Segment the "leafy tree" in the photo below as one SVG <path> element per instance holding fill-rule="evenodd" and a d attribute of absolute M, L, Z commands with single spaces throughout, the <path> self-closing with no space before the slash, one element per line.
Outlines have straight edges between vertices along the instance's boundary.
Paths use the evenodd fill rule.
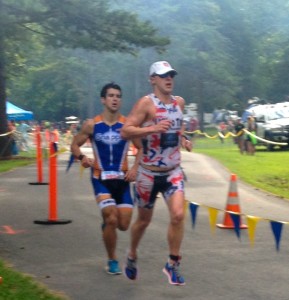
<path fill-rule="evenodd" d="M 25 24 L 26 30 L 22 30 L 16 39 L 6 39 L 5 47 L 6 61 L 9 65 L 7 93 L 13 95 L 26 107 L 40 106 L 41 110 L 35 109 L 37 117 L 58 119 L 60 115 L 78 112 L 78 116 L 90 117 L 101 107 L 93 102 L 99 98 L 98 92 L 103 83 L 113 80 L 120 84 L 124 91 L 123 112 L 127 113 L 135 100 L 145 92 L 151 90 L 147 79 L 149 65 L 156 60 L 169 60 L 179 72 L 176 81 L 175 93 L 181 95 L 189 102 L 198 102 L 200 112 L 210 112 L 217 107 L 242 110 L 246 105 L 249 98 L 255 96 L 275 102 L 284 99 L 289 93 L 287 81 L 288 52 L 288 1 L 280 0 L 271 1 L 267 0 L 242 1 L 232 0 L 184 0 L 180 1 L 166 0 L 159 2 L 152 0 L 111 1 L 107 12 L 111 13 L 127 11 L 131 11 L 130 15 L 137 13 L 142 24 L 150 24 L 159 29 L 160 35 L 170 37 L 171 42 L 165 53 L 156 52 L 152 47 L 148 49 L 140 49 L 140 45 L 132 43 L 133 49 L 122 51 L 111 45 L 115 36 L 110 34 L 109 29 L 118 30 L 118 23 L 124 21 L 121 16 L 105 21 L 101 9 L 107 4 L 103 1 L 85 1 L 98 7 L 99 13 L 95 26 L 104 27 L 100 34 L 92 24 L 92 29 L 88 35 L 82 35 L 84 26 L 82 17 L 88 11 L 82 6 L 84 2 L 77 6 L 77 14 L 71 6 L 68 12 L 79 25 L 72 24 L 63 11 L 64 5 L 76 1 L 66 1 L 62 2 L 38 0 L 32 4 L 32 0 L 21 0 L 18 9 L 33 8 L 28 17 L 32 19 L 41 11 L 45 17 L 31 23 Z M 103 51 L 101 47 L 89 46 L 97 41 L 105 41 L 110 52 Z M 134 30 L 130 23 L 122 23 L 126 31 Z M 135 36 L 136 40 L 145 37 L 140 30 Z M 85 44 L 86 51 L 78 48 L 77 43 Z M 51 9 L 56 17 L 51 17 L 46 13 Z M 54 25 L 59 27 L 60 31 L 55 33 L 52 29 Z M 92 31 L 97 31 L 98 35 L 88 38 Z M 63 46 L 75 48 L 74 50 L 59 49 Z M 29 52 L 27 44 L 28 39 L 33 50 Z M 17 0 L 10 0 L 9 4 L 18 4 Z M 67 33 L 63 34 L 68 27 L 72 35 Z M 129 54 L 141 50 L 134 56 Z M 88 18 L 88 24 L 95 21 Z M 93 52 L 94 47 L 99 51 Z"/>
<path fill-rule="evenodd" d="M 132 0 L 125 6 L 138 12 L 140 16 L 152 21 L 160 30 L 160 32 L 170 36 L 171 44 L 166 53 L 157 56 L 158 59 L 168 59 L 180 71 L 176 79 L 176 92 L 185 97 L 188 102 L 197 102 L 201 111 L 211 111 L 218 106 L 231 109 L 237 108 L 241 111 L 246 106 L 247 100 L 253 96 L 258 96 L 262 98 L 271 98 L 280 100 L 289 94 L 289 90 L 286 80 L 286 67 L 288 59 L 288 1 L 280 0 L 274 1 L 264 0 L 244 1 L 230 0 L 185 0 L 179 1 L 163 0 L 161 4 L 151 0 L 142 1 Z"/>
<path fill-rule="evenodd" d="M 56 0 L 0 0 L 0 117 L 0 134 L 7 132 L 6 105 L 6 83 L 13 61 L 8 58 L 14 57 L 17 53 L 11 50 L 9 46 L 12 40 L 26 44 L 31 42 L 32 36 L 36 33 L 40 35 L 44 43 L 48 46 L 74 48 L 82 48 L 100 51 L 117 51 L 125 53 L 135 54 L 141 47 L 155 47 L 156 50 L 161 51 L 170 41 L 166 38 L 158 37 L 156 29 L 148 22 L 143 22 L 139 21 L 136 14 L 131 13 L 121 10 L 111 10 L 108 0 L 64 0 L 60 1 Z M 7 144 L 7 138 L 0 138 L 0 149 L 4 149 L 4 145 Z M 0 157 L 5 157 L 10 155 L 10 150 L 0 152 Z"/>

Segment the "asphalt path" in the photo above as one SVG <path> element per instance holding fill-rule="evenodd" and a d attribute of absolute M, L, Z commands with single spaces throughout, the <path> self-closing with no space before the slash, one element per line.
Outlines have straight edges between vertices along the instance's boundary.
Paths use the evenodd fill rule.
<path fill-rule="evenodd" d="M 281 240 L 280 251 L 276 251 L 274 237 L 268 220 L 289 221 L 289 202 L 244 184 L 238 178 L 237 187 L 240 209 L 243 214 L 261 217 L 256 227 L 254 248 L 250 246 L 247 229 L 241 230 L 241 238 L 237 238 L 234 230 L 216 228 L 213 235 L 210 228 L 207 207 L 214 207 L 219 211 L 217 219 L 218 223 L 223 223 L 224 211 L 226 207 L 231 176 L 230 172 L 214 160 L 201 154 L 183 152 L 183 167 L 188 179 L 186 186 L 186 199 L 199 204 L 195 228 L 193 230 L 191 214 L 187 213 L 185 235 L 182 247 L 182 273 L 186 280 L 186 286 L 181 287 L 169 285 L 165 276 L 161 271 L 166 261 L 168 253 L 166 239 L 168 220 L 167 208 L 162 198 L 158 199 L 152 223 L 148 229 L 141 243 L 139 251 L 139 264 L 140 274 L 138 282 L 130 281 L 123 276 L 112 276 L 105 273 L 106 255 L 101 236 L 101 220 L 99 210 L 95 203 L 89 177 L 89 171 L 80 172 L 79 164 L 75 163 L 67 174 L 66 170 L 68 154 L 62 154 L 58 157 L 57 176 L 57 220 L 72 223 L 56 225 L 41 225 L 34 222 L 49 220 L 49 185 L 31 185 L 28 183 L 37 181 L 36 165 L 16 169 L 0 175 L 0 256 L 16 269 L 33 277 L 53 290 L 75 300 L 122 299 L 135 299 L 139 300 L 156 299 L 239 300 L 243 299 L 258 300 L 289 299 L 288 281 L 289 271 L 289 240 L 288 225 L 284 224 Z M 119 260 L 123 263 L 129 240 L 129 232 L 119 232 L 118 250 Z M 44 183 L 49 181 L 48 165 L 44 162 Z M 89 149 L 83 148 L 89 154 Z"/>

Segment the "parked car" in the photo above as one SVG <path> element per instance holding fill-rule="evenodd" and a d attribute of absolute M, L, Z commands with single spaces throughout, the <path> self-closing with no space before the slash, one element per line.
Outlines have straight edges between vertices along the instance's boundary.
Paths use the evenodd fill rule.
<path fill-rule="evenodd" d="M 257 136 L 266 140 L 271 141 L 277 143 L 283 143 L 279 146 L 282 148 L 288 148 L 289 140 L 289 102 L 282 102 L 282 103 L 258 105 L 252 107 L 246 111 L 247 115 L 251 115 L 254 116 L 257 124 Z M 268 150 L 273 150 L 275 146 L 278 146 L 278 145 L 264 142 L 265 141 L 258 140 L 258 145 L 265 145 Z"/>

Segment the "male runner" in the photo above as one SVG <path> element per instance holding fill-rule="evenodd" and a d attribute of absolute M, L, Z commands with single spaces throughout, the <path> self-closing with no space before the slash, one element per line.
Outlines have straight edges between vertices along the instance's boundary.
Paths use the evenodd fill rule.
<path fill-rule="evenodd" d="M 71 152 L 81 163 L 83 167 L 87 168 L 92 167 L 91 179 L 96 199 L 102 214 L 103 220 L 103 238 L 108 257 L 107 269 L 107 273 L 115 275 L 121 274 L 116 254 L 117 234 L 117 229 L 124 231 L 128 229 L 131 220 L 133 208 L 133 203 L 130 192 L 130 187 L 129 182 L 135 180 L 140 152 L 137 155 L 133 166 L 129 171 L 127 155 L 129 143 L 120 137 L 120 131 L 126 118 L 119 112 L 121 105 L 121 90 L 120 86 L 114 83 L 109 83 L 104 86 L 101 91 L 101 101 L 104 107 L 103 112 L 99 115 L 92 119 L 87 120 L 83 125 L 79 133 L 75 136 L 71 145 Z M 86 142 L 89 137 L 93 148 L 94 159 L 88 157 L 82 154 L 80 147 Z"/>

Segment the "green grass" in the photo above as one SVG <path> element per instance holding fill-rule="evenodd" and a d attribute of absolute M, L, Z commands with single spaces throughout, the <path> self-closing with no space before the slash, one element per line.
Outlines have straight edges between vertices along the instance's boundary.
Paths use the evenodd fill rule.
<path fill-rule="evenodd" d="M 30 276 L 21 274 L 22 273 L 17 272 L 1 261 L 0 262 L 0 274 L 2 278 L 2 282 L 0 285 L 0 299 L 3 300 L 59 300 L 68 299 L 60 295 L 54 294 L 45 287 L 37 282 Z"/>
<path fill-rule="evenodd" d="M 269 192 L 284 198 L 289 199 L 289 191 L 288 187 L 289 183 L 289 170 L 288 166 L 289 156 L 289 150 L 281 150 L 277 148 L 275 151 L 266 151 L 265 147 L 256 147 L 256 152 L 254 156 L 244 154 L 242 155 L 234 143 L 231 137 L 227 138 L 223 144 L 221 142 L 218 138 L 213 139 L 197 136 L 194 140 L 194 152 L 202 153 L 214 158 L 224 165 L 230 172 L 237 174 L 238 178 L 258 188 Z"/>
<path fill-rule="evenodd" d="M 31 277 L 32 276 L 25 275 L 15 270 L 0 259 L 0 275 L 2 278 L 2 283 L 0 283 L 0 300 L 62 300 L 67 298 L 60 294 L 54 293 Z M 18 167 L 24 166 L 35 162 L 35 153 L 31 152 L 21 152 L 19 156 L 14 158 L 10 160 L 4 160 L 0 161 L 0 173 L 2 173 Z"/>
<path fill-rule="evenodd" d="M 26 159 L 26 158 L 24 159 L 11 160 L 5 161 L 1 161 L 0 164 L 0 172 L 5 172 L 15 168 L 25 166 L 30 164 L 34 162 L 33 159 Z"/>

